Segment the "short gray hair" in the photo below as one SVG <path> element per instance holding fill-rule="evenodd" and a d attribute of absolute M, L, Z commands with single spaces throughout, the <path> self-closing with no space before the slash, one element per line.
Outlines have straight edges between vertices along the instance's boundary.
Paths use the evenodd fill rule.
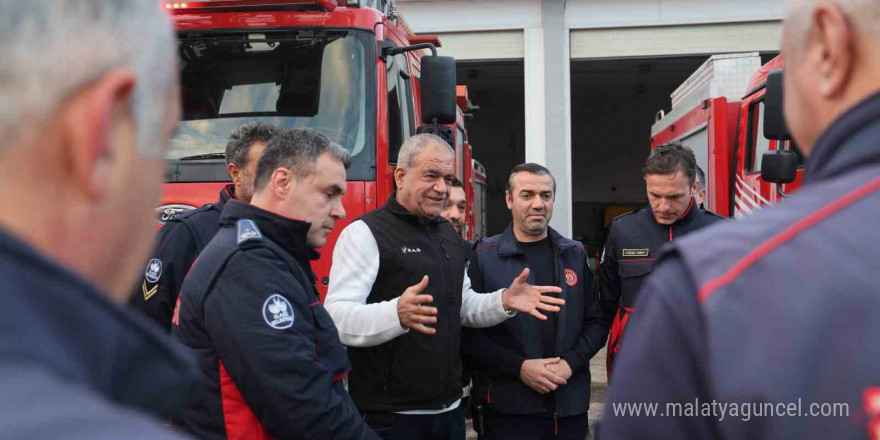
<path fill-rule="evenodd" d="M 14 142 L 36 130 L 64 100 L 89 83 L 116 68 L 130 68 L 137 77 L 133 95 L 133 116 L 136 123 L 139 148 L 150 157 L 158 157 L 162 150 L 160 142 L 167 100 L 174 80 L 178 74 L 174 44 L 174 34 L 169 20 L 157 1 L 141 0 L 31 0 L 21 1 L 3 0 L 0 5 L 0 95 L 4 104 L 0 107 L 0 137 Z"/>
<path fill-rule="evenodd" d="M 417 134 L 405 140 L 400 149 L 397 160 L 397 166 L 406 169 L 411 168 L 415 166 L 419 155 L 425 147 L 432 147 L 446 150 L 452 155 L 454 155 L 454 151 L 447 142 L 438 136 L 431 134 Z"/>
<path fill-rule="evenodd" d="M 267 143 L 281 130 L 272 125 L 261 122 L 251 122 L 238 127 L 232 131 L 228 140 L 225 152 L 226 165 L 232 164 L 244 171 L 252 143 L 260 141 Z"/>
<path fill-rule="evenodd" d="M 323 154 L 329 152 L 347 168 L 351 165 L 351 156 L 348 151 L 331 140 L 325 135 L 312 129 L 302 128 L 287 130 L 280 130 L 268 143 L 258 163 L 255 179 L 255 189 L 261 189 L 266 186 L 275 170 L 279 168 L 285 168 L 291 170 L 298 179 L 306 178 L 314 171 L 316 159 Z"/>

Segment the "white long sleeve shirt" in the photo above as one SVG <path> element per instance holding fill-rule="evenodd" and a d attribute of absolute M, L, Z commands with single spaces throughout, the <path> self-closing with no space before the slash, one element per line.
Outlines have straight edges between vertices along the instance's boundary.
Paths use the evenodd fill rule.
<path fill-rule="evenodd" d="M 407 332 L 401 325 L 397 311 L 398 298 L 378 303 L 365 304 L 379 271 L 380 255 L 376 240 L 366 223 L 359 220 L 350 224 L 342 231 L 334 249 L 328 292 L 323 305 L 333 319 L 343 344 L 356 347 L 369 347 L 387 342 Z M 512 316 L 505 311 L 502 305 L 502 289 L 488 294 L 477 293 L 471 287 L 471 282 L 465 270 L 462 291 L 462 302 L 460 316 L 462 325 L 470 327 L 489 327 L 499 324 Z M 404 292 L 395 292 L 398 296 Z"/>

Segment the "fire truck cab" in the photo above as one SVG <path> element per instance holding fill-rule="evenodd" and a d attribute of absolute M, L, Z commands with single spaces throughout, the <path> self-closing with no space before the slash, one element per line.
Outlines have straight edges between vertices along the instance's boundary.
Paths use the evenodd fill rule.
<path fill-rule="evenodd" d="M 472 156 L 460 107 L 456 89 L 454 59 L 436 55 L 437 37 L 415 35 L 400 16 L 393 3 L 387 0 L 209 0 L 160 2 L 171 16 L 178 30 L 183 118 L 167 152 L 166 184 L 156 220 L 160 223 L 176 212 L 216 201 L 220 189 L 230 181 L 225 168 L 225 144 L 232 129 L 251 121 L 262 121 L 284 129 L 309 128 L 320 131 L 352 153 L 344 205 L 348 218 L 337 225 L 321 252 L 322 258 L 313 264 L 322 296 L 326 291 L 333 247 L 342 229 L 351 221 L 382 205 L 394 190 L 393 173 L 399 148 L 406 137 L 423 132 L 436 133 L 445 139 L 456 151 L 456 175 L 467 185 L 466 192 L 473 195 L 474 178 Z M 469 238 L 474 238 L 474 215 L 472 206 L 467 221 Z"/>

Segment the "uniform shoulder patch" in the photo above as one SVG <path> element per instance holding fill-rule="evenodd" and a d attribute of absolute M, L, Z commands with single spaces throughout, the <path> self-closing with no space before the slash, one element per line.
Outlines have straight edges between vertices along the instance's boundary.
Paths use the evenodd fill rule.
<path fill-rule="evenodd" d="M 241 219 L 236 222 L 237 230 L 237 243 L 240 244 L 246 241 L 253 240 L 262 240 L 261 232 L 254 221 L 247 219 Z"/>
<path fill-rule="evenodd" d="M 161 277 L 163 268 L 163 264 L 161 260 L 155 257 L 148 262 L 144 274 L 144 280 L 142 283 L 142 292 L 144 301 L 146 302 L 158 292 L 158 284 L 157 284 Z"/>
<path fill-rule="evenodd" d="M 266 323 L 271 327 L 275 329 L 281 330 L 289 328 L 293 325 L 294 319 L 293 307 L 286 298 L 279 294 L 275 293 L 267 298 L 263 306 L 263 317 Z"/>
<path fill-rule="evenodd" d="M 157 283 L 161 277 L 162 273 L 163 264 L 161 260 L 156 257 L 148 262 L 145 272 L 145 279 L 150 283 Z"/>

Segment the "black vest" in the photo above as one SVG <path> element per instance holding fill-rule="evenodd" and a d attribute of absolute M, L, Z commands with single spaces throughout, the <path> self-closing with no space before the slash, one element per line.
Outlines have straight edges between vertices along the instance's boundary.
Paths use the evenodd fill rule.
<path fill-rule="evenodd" d="M 378 346 L 364 348 L 349 347 L 348 352 L 352 367 L 349 384 L 352 397 L 361 411 L 382 411 L 389 412 L 422 409 L 444 409 L 460 398 L 462 391 L 462 372 L 460 356 L 460 313 L 466 257 L 454 228 L 441 217 L 429 220 L 410 213 L 395 200 L 395 192 L 384 206 L 364 216 L 361 220 L 367 224 L 376 240 L 380 255 L 379 271 L 367 300 L 368 304 L 392 300 L 400 296 L 407 288 L 420 282 L 424 274 L 429 276 L 428 285 L 424 292 L 433 296 L 433 306 L 438 308 L 437 332 L 433 335 L 410 331 L 399 337 Z"/>

